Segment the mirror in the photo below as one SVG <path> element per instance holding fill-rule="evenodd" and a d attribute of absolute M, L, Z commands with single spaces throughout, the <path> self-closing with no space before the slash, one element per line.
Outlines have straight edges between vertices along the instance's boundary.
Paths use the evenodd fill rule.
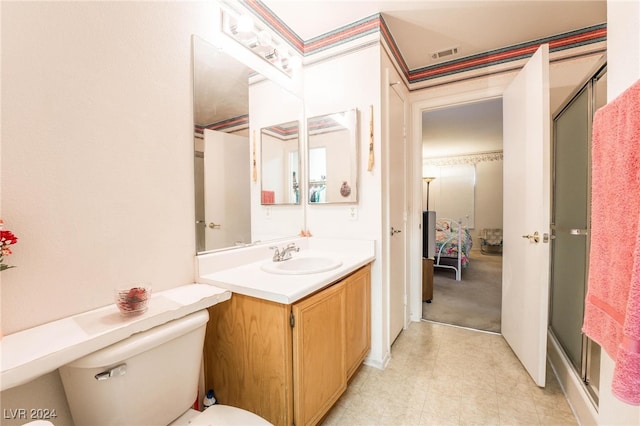
<path fill-rule="evenodd" d="M 264 212 L 260 209 L 257 155 L 255 129 L 260 129 L 265 121 L 274 123 L 297 120 L 303 110 L 302 100 L 263 77 L 221 49 L 193 35 L 194 142 L 195 214 L 196 252 L 200 253 L 242 246 L 261 240 L 285 238 L 296 235 L 304 226 L 304 213 L 300 207 L 295 211 L 291 209 L 284 212 L 269 212 L 268 220 L 263 220 Z M 271 110 L 279 110 L 279 115 L 274 118 Z M 270 174 L 262 173 L 262 178 L 271 179 Z M 289 120 L 281 118 L 286 112 Z"/>
<path fill-rule="evenodd" d="M 300 196 L 299 121 L 293 121 L 266 127 L 261 129 L 261 204 L 265 205 L 280 204 L 300 204 Z"/>
<path fill-rule="evenodd" d="M 350 203 L 357 202 L 358 153 L 357 142 L 357 109 L 314 117 L 307 119 L 308 149 L 308 203 L 313 204 Z"/>

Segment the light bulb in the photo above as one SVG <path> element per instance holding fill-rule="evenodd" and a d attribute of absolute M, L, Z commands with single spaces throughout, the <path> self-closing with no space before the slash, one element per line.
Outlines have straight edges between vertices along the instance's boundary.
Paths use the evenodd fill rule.
<path fill-rule="evenodd" d="M 298 69 L 302 67 L 302 60 L 299 56 L 293 55 L 290 58 L 289 63 L 289 67 L 292 69 Z"/>
<path fill-rule="evenodd" d="M 263 30 L 259 32 L 257 36 L 258 40 L 258 44 L 262 46 L 268 46 L 272 43 L 272 38 L 268 31 L 264 30 Z"/>
<path fill-rule="evenodd" d="M 237 28 L 239 32 L 252 32 L 254 26 L 253 19 L 250 15 L 242 14 L 238 19 Z"/>

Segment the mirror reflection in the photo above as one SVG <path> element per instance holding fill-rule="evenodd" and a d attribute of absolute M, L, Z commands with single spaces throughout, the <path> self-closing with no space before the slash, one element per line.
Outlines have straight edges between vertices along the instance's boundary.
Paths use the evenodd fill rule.
<path fill-rule="evenodd" d="M 266 127 L 261 129 L 261 204 L 265 205 L 276 204 L 300 204 L 300 196 L 299 125 L 298 120 Z"/>
<path fill-rule="evenodd" d="M 248 96 L 248 81 L 251 70 L 216 47 L 194 36 L 193 42 L 195 161 L 196 248 L 198 253 L 251 242 L 250 195 Z"/>
<path fill-rule="evenodd" d="M 195 217 L 196 253 L 242 246 L 254 242 L 295 236 L 304 225 L 303 211 L 283 211 L 281 219 L 274 211 L 265 221 L 259 210 L 257 175 L 255 130 L 264 126 L 265 121 L 272 123 L 285 122 L 289 120 L 271 116 L 270 112 L 293 109 L 297 112 L 302 111 L 302 101 L 254 71 L 221 49 L 193 35 L 194 141 L 195 157 L 194 173 L 195 183 Z M 262 178 L 271 179 L 270 174 L 262 173 Z"/>
<path fill-rule="evenodd" d="M 355 109 L 342 112 L 312 117 L 307 120 L 308 148 L 308 196 L 309 203 L 316 204 L 341 203 L 352 203 L 357 202 L 357 177 L 358 171 L 357 128 L 357 112 Z"/>

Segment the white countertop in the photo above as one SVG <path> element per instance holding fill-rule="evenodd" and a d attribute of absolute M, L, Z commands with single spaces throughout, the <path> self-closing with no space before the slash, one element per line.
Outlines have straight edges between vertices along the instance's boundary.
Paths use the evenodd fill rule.
<path fill-rule="evenodd" d="M 5 390 L 28 382 L 52 371 L 70 362 L 129 337 L 135 333 L 147 330 L 167 322 L 230 299 L 231 293 L 227 290 L 206 284 L 189 284 L 153 294 L 146 313 L 131 317 L 122 316 L 114 304 L 5 336 L 0 341 L 1 367 L 0 390 Z"/>
<path fill-rule="evenodd" d="M 201 261 L 201 271 L 199 277 L 200 282 L 208 283 L 241 294 L 285 304 L 291 304 L 338 280 L 361 267 L 371 262 L 375 259 L 374 241 L 329 240 L 325 241 L 312 238 L 298 241 L 301 251 L 293 253 L 293 257 L 325 257 L 342 261 L 342 265 L 330 271 L 311 274 L 289 275 L 276 274 L 263 271 L 260 266 L 266 262 L 270 262 L 272 252 L 268 250 L 264 251 L 258 251 L 254 256 L 247 256 L 251 261 L 246 263 L 227 268 L 212 268 L 206 271 L 206 261 Z M 233 266 L 233 261 L 229 260 Z"/>

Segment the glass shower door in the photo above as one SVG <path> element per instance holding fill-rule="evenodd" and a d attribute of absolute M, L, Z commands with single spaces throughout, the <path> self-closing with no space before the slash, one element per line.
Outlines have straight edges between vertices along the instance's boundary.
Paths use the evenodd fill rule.
<path fill-rule="evenodd" d="M 584 301 L 586 288 L 588 225 L 589 160 L 589 122 L 588 111 L 589 91 L 585 87 L 554 121 L 554 195 L 552 215 L 552 227 L 554 238 L 552 244 L 552 269 L 551 273 L 552 295 L 551 326 L 573 365 L 580 371 L 582 363 L 582 335 L 581 330 L 584 313 Z"/>
<path fill-rule="evenodd" d="M 551 258 L 551 296 L 550 325 L 552 332 L 562 347 L 569 361 L 586 385 L 590 394 L 597 403 L 598 391 L 600 347 L 581 333 L 584 314 L 584 303 L 587 287 L 588 258 L 589 252 L 590 198 L 591 131 L 593 111 L 604 104 L 606 97 L 602 94 L 606 87 L 606 71 L 601 71 L 580 90 L 554 120 L 553 157 L 553 185 Z"/>

